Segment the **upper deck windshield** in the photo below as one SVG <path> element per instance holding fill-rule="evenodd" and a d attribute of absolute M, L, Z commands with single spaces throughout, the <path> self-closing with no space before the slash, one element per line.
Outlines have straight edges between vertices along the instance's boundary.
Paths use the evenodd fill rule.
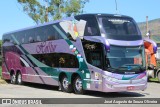
<path fill-rule="evenodd" d="M 111 16 L 113 17 L 109 16 L 111 17 L 105 16 L 99 16 L 98 18 L 99 22 L 102 27 L 102 31 L 106 34 L 106 38 L 108 39 L 123 40 L 138 40 L 142 39 L 139 29 L 136 24 L 134 20 L 132 18 L 120 17 L 115 17 Z"/>

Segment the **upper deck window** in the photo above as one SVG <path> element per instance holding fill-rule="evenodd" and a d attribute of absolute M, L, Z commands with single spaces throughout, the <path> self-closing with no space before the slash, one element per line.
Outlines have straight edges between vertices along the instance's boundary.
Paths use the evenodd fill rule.
<path fill-rule="evenodd" d="M 100 36 L 100 31 L 99 30 L 98 23 L 95 16 L 75 16 L 75 19 L 78 20 L 85 20 L 86 21 L 86 25 L 84 33 L 84 36 Z"/>
<path fill-rule="evenodd" d="M 104 31 L 105 32 L 108 39 L 115 39 L 126 40 L 124 39 L 131 40 L 137 40 L 141 39 L 141 38 L 140 34 L 141 35 L 137 26 L 133 19 L 129 18 L 121 17 L 113 17 L 101 16 L 99 17 L 98 18 L 100 23 L 103 27 Z"/>

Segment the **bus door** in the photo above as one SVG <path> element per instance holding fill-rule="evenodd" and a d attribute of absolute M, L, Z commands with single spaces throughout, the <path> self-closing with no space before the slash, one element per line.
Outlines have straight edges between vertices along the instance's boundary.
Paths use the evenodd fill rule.
<path fill-rule="evenodd" d="M 85 42 L 87 43 L 83 43 L 84 50 L 86 58 L 86 60 L 89 64 L 88 63 L 88 68 L 91 74 L 91 86 L 90 88 L 97 91 L 102 91 L 102 74 L 101 76 L 102 72 L 103 63 L 102 59 L 104 58 L 102 58 L 103 54 L 102 49 L 102 45 L 100 43 L 92 42 Z"/>

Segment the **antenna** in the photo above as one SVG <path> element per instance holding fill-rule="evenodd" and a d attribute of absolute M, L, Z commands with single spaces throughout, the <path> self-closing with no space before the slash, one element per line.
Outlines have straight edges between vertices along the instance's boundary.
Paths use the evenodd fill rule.
<path fill-rule="evenodd" d="M 116 14 L 118 14 L 117 2 L 117 0 L 115 0 L 116 10 Z"/>

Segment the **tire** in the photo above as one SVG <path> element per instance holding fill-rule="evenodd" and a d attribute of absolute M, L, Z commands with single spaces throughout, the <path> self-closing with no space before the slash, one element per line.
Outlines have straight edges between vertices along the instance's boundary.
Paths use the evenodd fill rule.
<path fill-rule="evenodd" d="M 82 80 L 78 75 L 73 81 L 73 87 L 75 94 L 85 94 L 85 90 L 83 90 L 82 81 Z"/>
<path fill-rule="evenodd" d="M 60 82 L 62 92 L 63 91 L 64 92 L 71 93 L 73 89 L 71 84 L 68 83 L 68 79 L 67 76 L 63 76 Z"/>
<path fill-rule="evenodd" d="M 157 76 L 159 83 L 160 81 L 160 72 L 158 72 Z"/>
<path fill-rule="evenodd" d="M 22 85 L 23 83 L 22 78 L 22 74 L 19 72 L 17 75 L 16 82 L 17 84 Z"/>
<path fill-rule="evenodd" d="M 10 82 L 11 84 L 15 84 L 16 82 L 16 75 L 13 73 L 10 77 Z"/>

